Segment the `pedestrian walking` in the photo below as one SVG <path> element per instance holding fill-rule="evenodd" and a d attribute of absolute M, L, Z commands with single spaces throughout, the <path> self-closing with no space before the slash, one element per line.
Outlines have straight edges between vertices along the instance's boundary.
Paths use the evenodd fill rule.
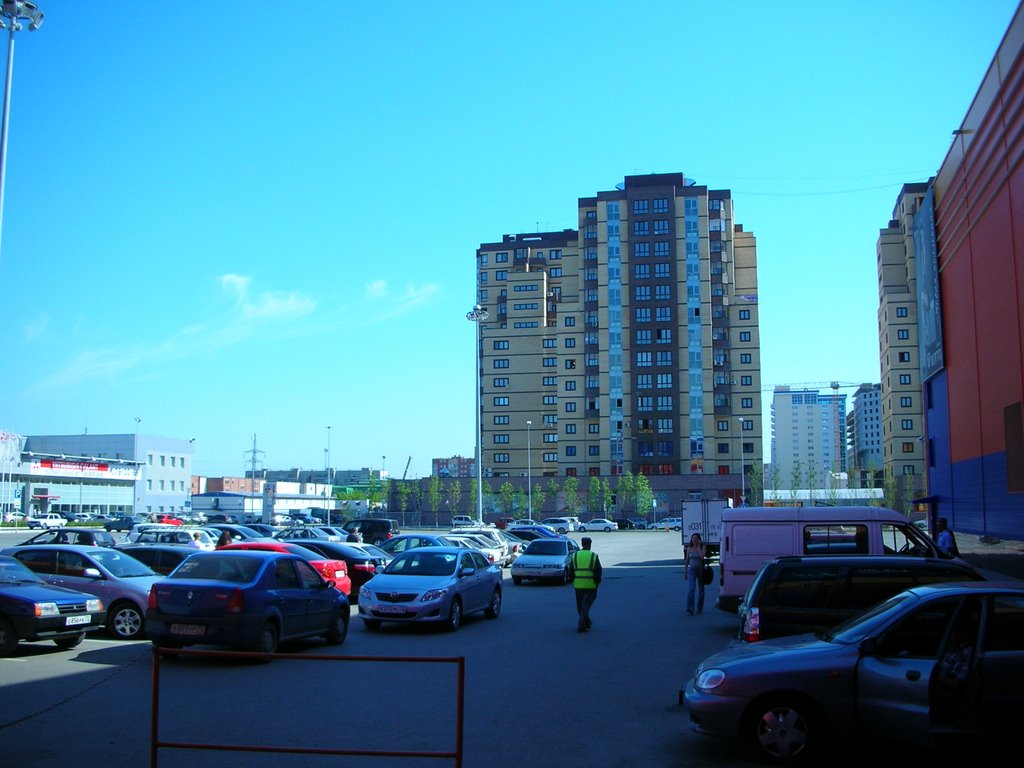
<path fill-rule="evenodd" d="M 684 574 L 688 583 L 688 589 L 686 603 L 686 613 L 692 616 L 696 608 L 696 613 L 701 613 L 703 609 L 705 593 L 703 574 L 706 565 L 706 549 L 699 533 L 693 533 L 688 545 L 684 547 Z"/>
<path fill-rule="evenodd" d="M 947 519 L 941 516 L 937 521 L 936 529 L 937 533 L 936 542 L 941 550 L 946 554 L 952 557 L 959 557 L 959 551 L 953 533 L 949 528 Z"/>
<path fill-rule="evenodd" d="M 596 599 L 597 593 L 602 577 L 602 567 L 597 553 L 592 551 L 592 541 L 590 537 L 582 537 L 581 542 L 582 549 L 575 551 L 570 558 L 569 573 L 575 592 L 576 607 L 578 616 L 577 631 L 582 633 L 591 630 L 590 609 Z"/>

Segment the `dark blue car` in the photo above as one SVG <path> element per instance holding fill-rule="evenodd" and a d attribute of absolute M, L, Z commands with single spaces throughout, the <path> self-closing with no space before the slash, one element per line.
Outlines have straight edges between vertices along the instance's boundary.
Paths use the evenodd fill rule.
<path fill-rule="evenodd" d="M 101 600 L 92 595 L 61 587 L 49 585 L 15 558 L 0 555 L 0 657 L 12 655 L 20 640 L 34 641 L 53 640 L 59 648 L 73 648 L 81 642 L 87 631 L 102 627 L 105 617 L 105 611 Z"/>
<path fill-rule="evenodd" d="M 248 550 L 219 550 L 211 552 L 196 552 L 165 578 L 151 587 L 145 625 L 147 637 L 156 645 L 172 649 L 193 644 L 209 644 L 268 654 L 276 651 L 279 642 L 320 636 L 331 644 L 341 644 L 347 635 L 350 613 L 349 600 L 332 582 L 324 580 L 308 561 L 293 554 Z"/>

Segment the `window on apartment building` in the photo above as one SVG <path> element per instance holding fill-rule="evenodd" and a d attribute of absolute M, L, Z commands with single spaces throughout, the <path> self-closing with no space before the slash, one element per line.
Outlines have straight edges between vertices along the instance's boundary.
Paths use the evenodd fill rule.
<path fill-rule="evenodd" d="M 557 357 L 546 357 L 542 359 L 542 367 L 557 367 Z"/>
<path fill-rule="evenodd" d="M 502 358 L 497 358 L 493 360 L 493 368 L 500 369 L 505 368 L 509 368 L 509 360 Z"/>
<path fill-rule="evenodd" d="M 509 252 L 499 252 L 495 254 L 495 263 L 507 263 L 509 260 Z"/>
<path fill-rule="evenodd" d="M 588 424 L 588 433 L 593 434 L 599 434 L 600 430 L 600 424 Z"/>
<path fill-rule="evenodd" d="M 660 262 L 654 264 L 654 278 L 670 278 L 670 264 L 666 262 Z"/>
<path fill-rule="evenodd" d="M 655 322 L 671 322 L 671 307 L 660 306 L 655 308 Z"/>
<path fill-rule="evenodd" d="M 642 412 L 647 411 L 653 411 L 653 398 L 649 396 L 641 396 L 637 398 L 637 410 Z"/>
<path fill-rule="evenodd" d="M 555 462 L 558 460 L 557 453 L 550 452 L 548 453 L 543 453 L 542 458 L 543 462 Z"/>
<path fill-rule="evenodd" d="M 577 430 L 577 425 L 573 423 L 565 424 L 565 434 L 575 434 Z"/>
<path fill-rule="evenodd" d="M 635 332 L 635 344 L 640 345 L 647 345 L 652 343 L 652 331 L 649 329 L 641 329 L 636 331 Z"/>
<path fill-rule="evenodd" d="M 670 256 L 670 243 L 667 241 L 658 241 L 654 243 L 654 253 L 655 257 L 660 257 L 664 258 Z"/>
<path fill-rule="evenodd" d="M 147 491 L 150 492 L 153 490 L 153 482 L 151 479 L 147 479 L 146 483 L 147 487 Z"/>
<path fill-rule="evenodd" d="M 507 415 L 497 415 L 493 417 L 493 425 L 505 425 L 510 423 L 510 417 Z"/>
<path fill-rule="evenodd" d="M 743 453 L 750 454 L 754 452 L 754 443 L 750 442 L 744 442 L 742 445 Z"/>
<path fill-rule="evenodd" d="M 653 378 L 651 374 L 641 374 L 636 377 L 636 388 L 639 390 L 651 389 L 653 386 Z"/>
<path fill-rule="evenodd" d="M 726 420 L 718 420 L 716 426 L 717 430 L 722 431 L 727 431 L 729 428 L 729 422 Z"/>
<path fill-rule="evenodd" d="M 650 254 L 650 244 L 647 242 L 634 242 L 632 252 L 634 258 L 647 258 Z"/>
<path fill-rule="evenodd" d="M 914 442 L 901 442 L 901 453 L 914 453 Z"/>
<path fill-rule="evenodd" d="M 576 345 L 576 339 L 573 337 L 567 337 L 564 342 L 564 346 L 567 348 L 574 348 Z"/>
<path fill-rule="evenodd" d="M 564 319 L 564 325 L 567 327 L 571 327 L 575 326 L 575 317 L 571 316 L 566 316 Z"/>
<path fill-rule="evenodd" d="M 656 354 L 656 364 L 659 366 L 671 366 L 673 363 L 673 352 L 665 350 L 667 351 L 658 351 Z"/>
<path fill-rule="evenodd" d="M 633 214 L 640 215 L 648 213 L 648 200 L 644 199 L 634 199 L 632 209 Z"/>
<path fill-rule="evenodd" d="M 898 306 L 896 309 L 896 316 L 899 318 L 903 318 L 908 317 L 908 308 L 904 306 Z"/>
<path fill-rule="evenodd" d="M 596 239 L 597 235 L 597 229 L 596 225 L 590 224 L 585 226 L 584 233 L 584 239 Z"/>
<path fill-rule="evenodd" d="M 509 406 L 509 397 L 505 396 L 499 397 L 493 397 L 493 405 L 497 407 Z"/>
<path fill-rule="evenodd" d="M 912 407 L 912 397 L 900 397 L 900 406 L 904 408 Z"/>
<path fill-rule="evenodd" d="M 576 456 L 576 446 L 569 445 L 564 448 L 566 457 L 571 457 Z"/>
<path fill-rule="evenodd" d="M 752 398 L 746 397 L 741 398 L 741 407 L 746 409 L 753 408 L 753 402 Z"/>
<path fill-rule="evenodd" d="M 543 416 L 542 422 L 544 426 L 556 425 L 558 420 L 556 415 L 548 414 Z"/>
<path fill-rule="evenodd" d="M 656 400 L 657 409 L 660 411 L 668 411 L 672 410 L 673 404 L 673 396 L 658 396 Z"/>
<path fill-rule="evenodd" d="M 654 221 L 654 226 L 653 231 L 655 235 L 665 235 L 669 233 L 669 221 L 666 219 L 659 219 Z"/>
<path fill-rule="evenodd" d="M 493 461 L 496 463 L 508 463 L 510 460 L 510 455 L 507 453 L 494 453 L 493 456 Z"/>
<path fill-rule="evenodd" d="M 651 309 L 648 307 L 634 309 L 635 322 L 651 322 Z"/>
<path fill-rule="evenodd" d="M 633 236 L 648 236 L 650 233 L 650 226 L 648 221 L 633 221 Z"/>
<path fill-rule="evenodd" d="M 898 353 L 898 362 L 910 362 L 910 352 L 906 351 L 902 351 Z"/>
<path fill-rule="evenodd" d="M 657 432 L 661 434 L 671 434 L 673 431 L 673 421 L 669 418 L 660 418 L 656 420 L 657 426 Z"/>
<path fill-rule="evenodd" d="M 750 309 L 741 309 L 738 314 L 739 320 L 750 320 Z"/>
<path fill-rule="evenodd" d="M 744 375 L 740 377 L 740 382 L 742 386 L 752 386 L 752 376 L 748 375 Z"/>
<path fill-rule="evenodd" d="M 914 427 L 912 419 L 901 419 L 901 429 L 906 430 L 912 430 Z"/>
<path fill-rule="evenodd" d="M 655 299 L 664 301 L 671 299 L 671 286 L 667 284 L 659 284 L 655 286 Z"/>
<path fill-rule="evenodd" d="M 634 289 L 634 298 L 638 301 L 649 301 L 651 297 L 651 287 L 646 285 L 644 286 L 636 286 Z"/>
<path fill-rule="evenodd" d="M 506 444 L 510 442 L 509 434 L 494 434 L 493 438 L 493 442 L 499 444 Z"/>
<path fill-rule="evenodd" d="M 752 357 L 750 353 L 740 353 L 740 364 L 750 364 L 752 360 Z"/>
<path fill-rule="evenodd" d="M 576 365 L 575 359 L 566 359 L 564 365 L 564 369 L 575 369 Z"/>
<path fill-rule="evenodd" d="M 542 348 L 556 348 L 557 344 L 557 339 L 551 338 L 546 338 L 542 340 Z"/>
<path fill-rule="evenodd" d="M 909 340 L 909 329 L 897 329 L 897 338 L 900 340 Z"/>
<path fill-rule="evenodd" d="M 505 377 L 497 377 L 493 379 L 493 386 L 497 388 L 504 388 L 509 386 L 509 378 Z"/>
<path fill-rule="evenodd" d="M 754 424 L 752 420 L 743 420 L 741 426 L 744 431 L 752 431 L 754 427 Z"/>
<path fill-rule="evenodd" d="M 571 391 L 576 390 L 576 381 L 570 380 L 565 382 L 564 390 Z"/>
<path fill-rule="evenodd" d="M 899 385 L 911 385 L 911 374 L 899 374 Z"/>
<path fill-rule="evenodd" d="M 730 446 L 728 442 L 722 442 L 717 444 L 717 454 L 726 454 L 730 453 Z"/>
<path fill-rule="evenodd" d="M 637 367 L 650 367 L 652 364 L 652 354 L 649 352 L 636 352 L 636 363 Z"/>
<path fill-rule="evenodd" d="M 557 395 L 543 395 L 543 405 L 557 405 Z"/>
<path fill-rule="evenodd" d="M 557 386 L 557 377 L 551 376 L 546 376 L 542 378 L 542 386 Z"/>
<path fill-rule="evenodd" d="M 575 402 L 566 402 L 565 405 L 565 412 L 574 412 L 577 410 Z"/>
<path fill-rule="evenodd" d="M 669 202 L 667 198 L 656 198 L 653 202 L 653 213 L 667 213 L 669 209 Z"/>
<path fill-rule="evenodd" d="M 741 331 L 739 335 L 739 340 L 742 342 L 749 342 L 751 339 L 751 333 L 748 331 Z"/>
<path fill-rule="evenodd" d="M 547 443 L 551 443 L 558 442 L 558 437 L 557 433 L 545 433 L 543 436 L 543 442 Z"/>
<path fill-rule="evenodd" d="M 639 279 L 646 279 L 650 277 L 650 264 L 646 263 L 638 263 L 634 265 L 634 278 Z"/>
<path fill-rule="evenodd" d="M 496 340 L 493 343 L 492 348 L 496 350 L 509 349 L 509 340 Z"/>
<path fill-rule="evenodd" d="M 915 475 L 915 469 L 913 465 L 903 465 L 902 472 L 903 470 L 903 475 Z"/>
<path fill-rule="evenodd" d="M 657 376 L 657 388 L 662 389 L 671 389 L 673 385 L 673 374 L 669 373 L 659 373 Z"/>

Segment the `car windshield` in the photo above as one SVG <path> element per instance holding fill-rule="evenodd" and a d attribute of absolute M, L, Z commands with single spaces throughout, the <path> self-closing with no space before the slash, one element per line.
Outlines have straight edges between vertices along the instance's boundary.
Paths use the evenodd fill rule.
<path fill-rule="evenodd" d="M 123 578 L 143 577 L 157 575 L 155 571 L 129 555 L 111 550 L 92 551 L 88 554 L 115 577 Z"/>
<path fill-rule="evenodd" d="M 394 575 L 429 576 L 453 575 L 459 558 L 457 554 L 448 552 L 432 552 L 427 548 L 417 548 L 395 558 L 385 569 L 385 573 Z"/>
<path fill-rule="evenodd" d="M 222 552 L 210 554 L 198 553 L 182 563 L 169 577 L 173 579 L 196 579 L 226 581 L 242 583 L 248 583 L 254 579 L 264 561 L 256 558 L 235 556 Z"/>
<path fill-rule="evenodd" d="M 920 599 L 913 594 L 904 592 L 890 598 L 842 623 L 818 634 L 821 639 L 842 644 L 857 644 L 874 633 L 878 627 L 888 622 L 889 618 L 894 612 L 901 611 L 904 604 L 908 601 L 915 601 Z"/>
<path fill-rule="evenodd" d="M 32 572 L 24 565 L 18 561 L 11 558 L 2 558 L 0 561 L 0 584 L 37 583 L 43 580 Z"/>
<path fill-rule="evenodd" d="M 566 554 L 566 545 L 564 541 L 550 540 L 535 540 L 528 545 L 525 554 L 530 555 L 562 555 Z"/>

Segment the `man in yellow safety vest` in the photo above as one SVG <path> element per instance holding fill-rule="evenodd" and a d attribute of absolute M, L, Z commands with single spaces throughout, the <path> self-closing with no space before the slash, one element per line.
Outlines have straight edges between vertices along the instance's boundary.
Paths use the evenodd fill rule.
<path fill-rule="evenodd" d="M 596 598 L 598 589 L 602 576 L 602 567 L 597 554 L 591 550 L 592 540 L 588 537 L 582 537 L 581 542 L 582 549 L 574 552 L 570 559 L 569 570 L 575 592 L 576 604 L 578 616 L 577 632 L 586 632 L 591 629 L 592 623 L 589 614 L 590 609 Z"/>

